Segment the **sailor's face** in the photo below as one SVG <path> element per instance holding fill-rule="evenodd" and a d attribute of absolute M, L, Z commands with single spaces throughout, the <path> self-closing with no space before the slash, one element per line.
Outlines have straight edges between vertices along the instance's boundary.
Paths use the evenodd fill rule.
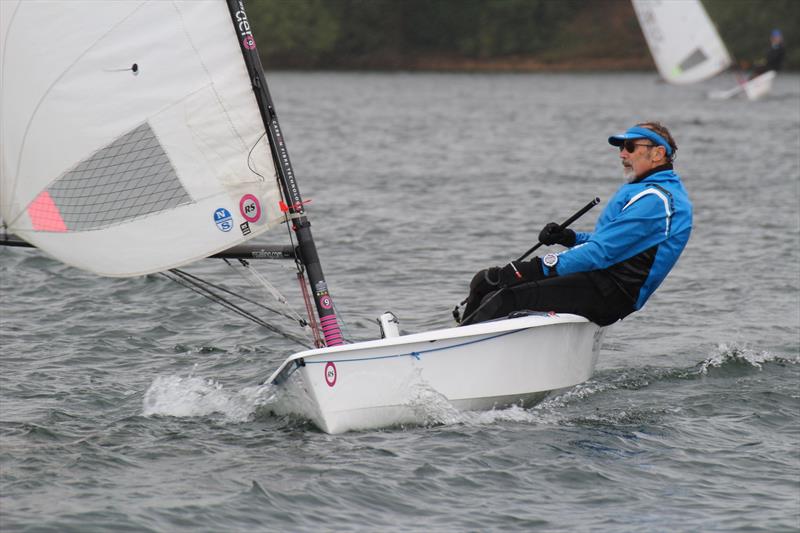
<path fill-rule="evenodd" d="M 623 168 L 623 175 L 625 180 L 629 183 L 635 180 L 656 166 L 654 163 L 653 154 L 654 147 L 650 141 L 646 139 L 638 139 L 631 141 L 627 141 L 621 148 L 620 153 L 620 157 Z"/>

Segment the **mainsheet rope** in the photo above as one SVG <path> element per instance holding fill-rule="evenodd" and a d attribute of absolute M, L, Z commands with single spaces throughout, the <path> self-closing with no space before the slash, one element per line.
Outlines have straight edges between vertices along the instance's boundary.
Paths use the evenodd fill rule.
<path fill-rule="evenodd" d="M 267 322 L 228 299 L 214 289 L 235 297 L 272 312 L 294 320 L 294 317 L 231 291 L 221 286 L 209 282 L 179 269 L 170 269 L 169 272 L 161 272 L 160 274 L 173 281 L 255 323 L 269 330 L 295 342 L 306 348 L 312 348 L 307 339 L 287 331 Z M 303 321 L 302 326 L 308 325 Z"/>
<path fill-rule="evenodd" d="M 229 267 L 241 275 L 242 278 L 254 285 L 258 283 L 278 302 L 287 308 L 289 314 L 270 308 L 264 304 L 249 300 L 242 296 L 242 298 L 283 316 L 296 321 L 303 327 L 308 326 L 308 321 L 301 317 L 289 304 L 285 296 L 264 276 L 254 268 L 252 268 L 249 262 L 243 259 L 239 259 L 240 264 L 245 268 L 244 272 L 238 269 L 226 259 L 223 259 Z M 245 273 L 250 275 L 249 280 Z"/>

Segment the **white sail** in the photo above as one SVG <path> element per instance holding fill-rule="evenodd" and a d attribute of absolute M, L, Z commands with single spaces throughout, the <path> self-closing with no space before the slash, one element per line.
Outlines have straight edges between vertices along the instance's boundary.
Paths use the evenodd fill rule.
<path fill-rule="evenodd" d="M 708 15 L 699 0 L 631 0 L 652 56 L 660 74 L 666 81 L 676 84 L 690 84 L 710 78 L 730 66 L 731 58 Z"/>
<path fill-rule="evenodd" d="M 0 114 L 2 118 L 0 150 L 0 214 L 9 230 L 65 263 L 103 275 L 128 276 L 160 271 L 199 259 L 254 237 L 282 220 L 275 172 L 262 121 L 227 5 L 222 0 L 30 1 L 1 0 L 0 5 Z"/>

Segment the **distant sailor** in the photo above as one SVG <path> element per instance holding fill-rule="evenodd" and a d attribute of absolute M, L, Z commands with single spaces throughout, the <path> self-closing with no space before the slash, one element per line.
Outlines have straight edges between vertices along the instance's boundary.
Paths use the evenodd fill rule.
<path fill-rule="evenodd" d="M 754 77 L 768 71 L 779 71 L 782 67 L 785 55 L 785 46 L 782 32 L 778 29 L 774 29 L 771 33 L 770 38 L 770 47 L 762 63 L 757 65 L 752 75 Z"/>
<path fill-rule="evenodd" d="M 658 122 L 644 122 L 609 138 L 608 143 L 619 148 L 625 182 L 615 194 L 598 219 L 594 233 L 560 230 L 556 222 L 548 223 L 539 234 L 539 241 L 547 245 L 559 244 L 568 248 L 564 251 L 479 271 L 472 280 L 462 325 L 504 317 L 516 311 L 528 310 L 579 314 L 602 326 L 609 325 L 640 309 L 672 269 L 688 241 L 692 226 L 692 205 L 678 175 L 673 168 L 677 146 L 668 129 Z"/>

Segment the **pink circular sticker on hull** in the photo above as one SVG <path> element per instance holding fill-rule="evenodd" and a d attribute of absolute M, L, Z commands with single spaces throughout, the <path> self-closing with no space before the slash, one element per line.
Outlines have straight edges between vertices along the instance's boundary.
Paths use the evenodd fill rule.
<path fill-rule="evenodd" d="M 325 367 L 324 373 L 326 382 L 329 387 L 333 387 L 336 383 L 337 379 L 337 370 L 335 364 L 332 362 L 328 362 Z"/>

